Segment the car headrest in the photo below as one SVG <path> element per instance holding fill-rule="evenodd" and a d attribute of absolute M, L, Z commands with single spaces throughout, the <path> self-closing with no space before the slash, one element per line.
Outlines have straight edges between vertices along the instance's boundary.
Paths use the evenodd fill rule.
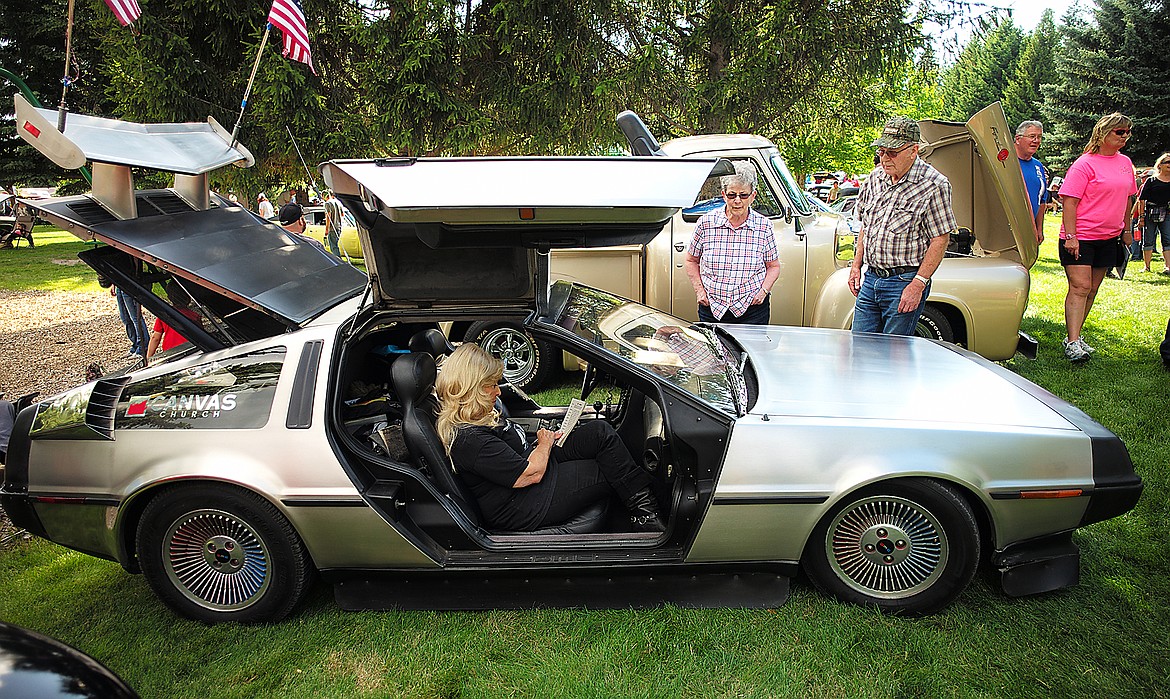
<path fill-rule="evenodd" d="M 434 359 L 430 354 L 423 352 L 413 352 L 399 357 L 391 364 L 391 379 L 398 397 L 405 404 L 418 404 L 423 398 L 431 395 L 436 377 L 436 367 Z"/>
<path fill-rule="evenodd" d="M 415 333 L 409 340 L 408 347 L 412 352 L 424 352 L 429 353 L 434 357 L 439 357 L 451 354 L 455 349 L 440 330 L 433 328 Z"/>

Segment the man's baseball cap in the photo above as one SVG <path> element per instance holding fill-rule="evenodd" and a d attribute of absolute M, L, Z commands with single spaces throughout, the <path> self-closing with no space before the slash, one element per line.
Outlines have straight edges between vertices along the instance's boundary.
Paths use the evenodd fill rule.
<path fill-rule="evenodd" d="M 871 144 L 872 147 L 879 148 L 899 149 L 909 144 L 919 143 L 921 136 L 919 126 L 915 120 L 902 116 L 896 116 L 887 121 L 880 137 Z"/>
<path fill-rule="evenodd" d="M 279 211 L 278 218 L 281 225 L 288 225 L 301 219 L 303 215 L 303 211 L 300 205 L 294 202 L 289 202 L 281 207 Z"/>

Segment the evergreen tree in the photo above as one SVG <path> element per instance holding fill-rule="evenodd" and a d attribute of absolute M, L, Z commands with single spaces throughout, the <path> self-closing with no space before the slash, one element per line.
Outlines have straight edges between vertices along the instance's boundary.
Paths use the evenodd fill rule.
<path fill-rule="evenodd" d="M 1010 77 L 1004 91 L 1003 108 L 1009 123 L 1013 127 L 1022 121 L 1039 119 L 1043 98 L 1040 86 L 1057 82 L 1055 55 L 1059 40 L 1052 10 L 1046 10 L 1036 28 L 1024 39 L 1014 71 Z"/>
<path fill-rule="evenodd" d="M 1125 153 L 1138 164 L 1149 164 L 1161 153 L 1170 148 L 1170 122 L 1165 118 L 1170 112 L 1170 54 L 1161 46 L 1170 32 L 1170 0 L 1097 0 L 1090 22 L 1074 12 L 1065 15 L 1062 28 L 1063 39 L 1056 53 L 1057 72 L 1061 81 L 1044 87 L 1044 114 L 1053 127 L 1052 145 L 1057 151 L 1052 163 L 1062 170 L 1080 155 L 1095 123 L 1103 115 L 1118 111 L 1133 119 L 1135 130 Z"/>
<path fill-rule="evenodd" d="M 1003 19 L 995 18 L 986 29 L 977 32 L 962 50 L 955 64 L 944 73 L 942 83 L 943 107 L 946 117 L 958 121 L 965 121 L 991 103 L 1003 100 L 1010 80 L 1016 71 L 1017 62 L 1023 42 L 1023 34 L 1010 18 Z"/>

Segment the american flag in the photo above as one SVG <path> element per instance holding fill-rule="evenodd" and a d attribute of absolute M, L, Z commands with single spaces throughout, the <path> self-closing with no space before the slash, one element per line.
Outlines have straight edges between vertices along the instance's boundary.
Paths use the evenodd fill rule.
<path fill-rule="evenodd" d="M 122 26 L 126 26 L 137 20 L 141 15 L 141 10 L 136 0 L 105 0 L 105 2 L 113 12 Z"/>
<path fill-rule="evenodd" d="M 292 60 L 306 63 L 316 75 L 312 62 L 311 51 L 308 38 L 306 20 L 300 0 L 274 0 L 267 22 L 280 30 L 283 35 L 283 56 Z M 110 2 L 116 0 L 106 0 Z"/>

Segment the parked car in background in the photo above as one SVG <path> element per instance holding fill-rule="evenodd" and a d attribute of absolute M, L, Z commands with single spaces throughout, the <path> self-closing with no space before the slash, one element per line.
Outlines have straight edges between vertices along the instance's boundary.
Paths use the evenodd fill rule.
<path fill-rule="evenodd" d="M 344 257 L 359 260 L 363 257 L 355 221 L 352 215 L 346 210 L 339 242 L 339 247 Z M 311 206 L 303 208 L 308 224 L 307 233 L 324 243 L 325 229 L 325 211 L 324 206 Z"/>
<path fill-rule="evenodd" d="M 262 622 L 283 618 L 304 598 L 316 573 L 334 585 L 337 602 L 348 609 L 678 605 L 772 607 L 784 603 L 789 577 L 802 567 L 819 587 L 843 600 L 904 614 L 930 613 L 953 602 L 983 564 L 1011 596 L 1073 586 L 1080 570 L 1074 530 L 1129 511 L 1143 489 L 1123 442 L 1078 409 L 994 363 L 949 343 L 824 329 L 701 325 L 585 284 L 550 280 L 548 250 L 649 245 L 726 164 L 714 158 L 419 158 L 392 168 L 371 160 L 335 160 L 323 165 L 325 180 L 355 215 L 369 276 L 206 192 L 207 171 L 251 158 L 213 125 L 146 130 L 72 114 L 67 135 L 52 129 L 55 112 L 20 105 L 17 119 L 42 126 L 31 142 L 51 157 L 74 148 L 87 159 L 103 158 L 92 194 L 43 201 L 42 214 L 95 245 L 78 255 L 190 340 L 154 366 L 107 375 L 20 411 L 13 431 L 0 499 L 14 525 L 144 575 L 159 598 L 178 614 L 207 622 Z M 439 324 L 501 317 L 553 349 L 584 360 L 582 420 L 607 420 L 652 479 L 667 531 L 636 532 L 606 505 L 587 508 L 557 526 L 522 532 L 491 529 L 437 439 L 433 399 L 437 357 L 450 350 Z M 504 385 L 500 409 L 529 434 L 567 414 Z M 132 166 L 177 171 L 175 189 L 131 191 Z M 154 294 L 163 281 L 184 286 L 200 318 L 188 319 Z M 91 131 L 124 135 L 112 150 L 90 140 Z"/>
<path fill-rule="evenodd" d="M 957 344 L 992 360 L 1005 360 L 1019 351 L 1035 357 L 1036 342 L 1019 331 L 1030 288 L 1029 270 L 1038 254 L 1022 179 L 996 156 L 1009 145 L 1002 134 L 1010 133 L 998 102 L 975 115 L 967 124 L 923 120 L 921 156 L 950 178 L 959 230 L 953 236 L 947 255 L 933 276 L 931 290 L 915 334 Z M 779 325 L 850 328 L 855 300 L 847 285 L 855 233 L 840 217 L 815 207 L 797 184 L 776 146 L 765 138 L 745 134 L 692 136 L 673 140 L 659 146 L 640 121 L 626 133 L 634 153 L 657 153 L 673 158 L 720 158 L 752 164 L 758 174 L 758 191 L 753 207 L 773 222 L 781 270 L 771 297 L 771 323 Z M 721 205 L 719 177 L 710 177 L 689 207 L 675 214 L 650 243 L 584 250 L 552 249 L 551 277 L 592 285 L 688 320 L 698 319 L 695 295 L 682 263 L 696 223 L 704 211 Z M 451 329 L 453 340 L 474 339 L 489 345 L 505 362 L 507 379 L 530 389 L 542 385 L 559 366 L 570 370 L 578 365 L 574 358 L 553 356 L 546 345 L 520 331 L 519 325 L 501 319 L 495 322 L 455 323 Z"/>
<path fill-rule="evenodd" d="M 55 639 L 5 622 L 0 622 L 0 699 L 137 699 L 138 695 L 120 678 L 92 657 Z"/>
<path fill-rule="evenodd" d="M 842 211 L 843 205 L 846 201 L 855 201 L 855 197 L 845 200 L 840 200 L 836 203 L 832 205 L 827 204 L 811 194 L 806 194 L 806 200 L 809 207 L 814 211 L 841 216 L 851 234 L 856 235 L 860 232 L 861 227 L 861 223 L 855 216 L 847 215 Z"/>

